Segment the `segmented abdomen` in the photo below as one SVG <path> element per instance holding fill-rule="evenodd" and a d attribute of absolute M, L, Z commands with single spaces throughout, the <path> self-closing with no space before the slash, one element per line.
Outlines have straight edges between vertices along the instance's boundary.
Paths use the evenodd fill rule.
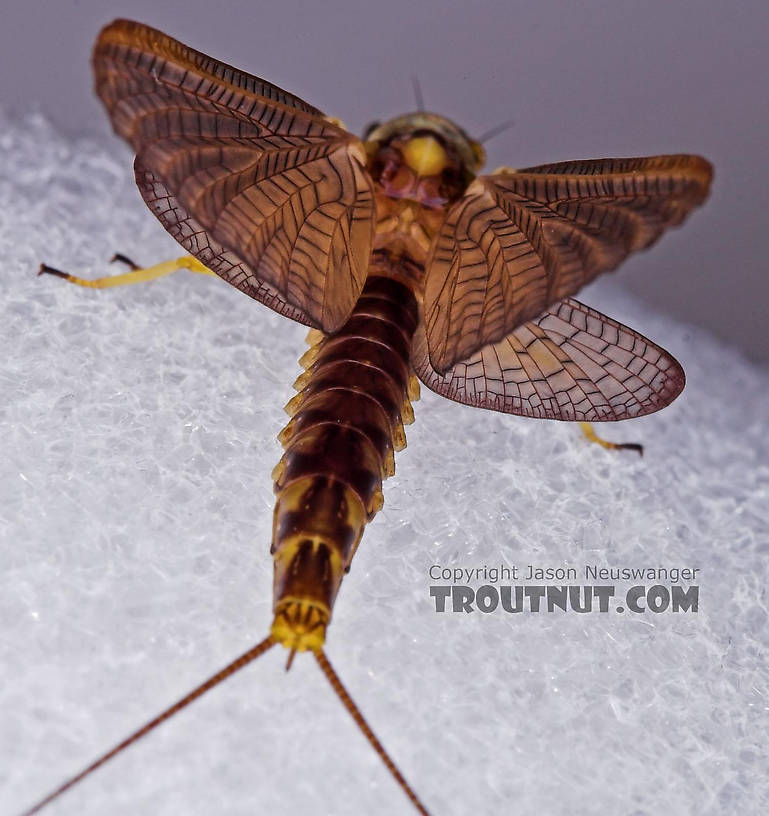
<path fill-rule="evenodd" d="M 328 337 L 312 331 L 308 339 L 312 346 L 300 361 L 306 369 L 294 385 L 300 391 L 286 407 L 292 418 L 279 437 L 286 450 L 274 473 L 276 498 L 272 551 L 275 559 L 273 636 L 291 649 L 315 649 L 322 645 L 326 626 L 344 573 L 348 570 L 364 528 L 382 506 L 382 480 L 394 472 L 393 452 L 406 446 L 403 425 L 414 420 L 410 400 L 418 397 L 418 387 L 409 365 L 410 348 L 418 317 L 417 303 L 408 287 L 388 277 L 369 277 L 349 320 L 338 333 Z"/>

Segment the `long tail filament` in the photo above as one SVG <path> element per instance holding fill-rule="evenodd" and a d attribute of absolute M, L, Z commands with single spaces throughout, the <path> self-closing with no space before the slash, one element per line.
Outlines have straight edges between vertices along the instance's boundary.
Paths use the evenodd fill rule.
<path fill-rule="evenodd" d="M 32 816 L 118 754 L 143 737 L 208 691 L 265 653 L 275 642 L 272 637 L 268 636 L 208 679 L 185 696 L 134 732 L 122 741 L 24 812 L 19 816 Z M 344 686 L 322 650 L 314 651 L 317 662 L 335 692 L 358 726 L 404 792 L 422 816 L 429 816 L 428 812 L 375 735 Z"/>
<path fill-rule="evenodd" d="M 414 791 L 405 779 L 389 755 L 364 718 L 362 714 L 343 685 L 322 649 L 314 652 L 317 662 L 337 695 L 358 726 L 404 792 L 422 816 L 429 816 L 428 812 Z"/>
<path fill-rule="evenodd" d="M 274 644 L 273 637 L 269 636 L 244 653 L 181 699 L 141 727 L 121 742 L 108 751 L 76 775 L 66 781 L 46 797 L 38 802 L 19 816 L 31 816 L 89 775 L 99 767 L 134 743 L 208 691 L 263 654 Z"/>

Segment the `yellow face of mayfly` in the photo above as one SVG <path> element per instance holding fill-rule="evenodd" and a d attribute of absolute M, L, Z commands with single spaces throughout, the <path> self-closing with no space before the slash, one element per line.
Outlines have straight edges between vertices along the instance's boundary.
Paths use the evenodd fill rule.
<path fill-rule="evenodd" d="M 448 166 L 450 162 L 447 152 L 439 142 L 431 135 L 412 137 L 404 143 L 401 151 L 406 164 L 420 176 L 430 176 L 439 174 Z"/>
<path fill-rule="evenodd" d="M 402 116 L 376 126 L 369 133 L 365 142 L 369 171 L 386 196 L 395 199 L 410 199 L 429 208 L 440 208 L 460 197 L 485 162 L 485 154 L 481 145 L 470 138 L 462 129 L 446 118 L 433 114 L 420 112 Z"/>

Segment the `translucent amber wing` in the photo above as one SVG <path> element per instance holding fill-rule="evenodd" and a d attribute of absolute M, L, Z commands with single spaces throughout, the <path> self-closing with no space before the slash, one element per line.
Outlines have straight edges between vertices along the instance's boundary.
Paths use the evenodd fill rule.
<path fill-rule="evenodd" d="M 549 306 L 573 294 L 599 274 L 613 269 L 631 252 L 650 246 L 666 228 L 680 223 L 707 195 L 712 171 L 708 162 L 696 156 L 679 155 L 632 159 L 608 159 L 552 164 L 480 177 L 471 184 L 464 197 L 453 206 L 435 240 L 427 266 L 424 303 L 430 359 L 436 371 L 445 371 L 489 343 L 496 343 L 517 327 L 543 313 Z"/>
<path fill-rule="evenodd" d="M 149 170 L 143 167 L 137 158 L 134 165 L 136 183 L 145 202 L 167 230 L 188 252 L 229 283 L 275 311 L 298 322 L 318 328 L 318 324 L 300 309 L 288 302 L 276 289 L 257 277 L 249 266 L 240 260 L 235 253 L 218 244 L 207 231 L 190 216 L 164 184 Z"/>
<path fill-rule="evenodd" d="M 152 180 L 153 192 L 142 191 L 148 203 L 164 198 L 161 188 L 181 207 L 177 213 L 166 209 L 161 221 L 177 239 L 190 225 L 204 250 L 199 256 L 193 244 L 183 244 L 207 265 L 214 247 L 223 260 L 213 270 L 248 293 L 288 315 L 329 332 L 344 324 L 365 282 L 373 233 L 373 194 L 360 141 L 300 99 L 260 79 L 216 61 L 146 26 L 119 20 L 102 30 L 92 55 L 97 91 L 110 115 L 114 129 L 132 145 L 137 155 L 137 176 Z"/>
<path fill-rule="evenodd" d="M 545 315 L 520 327 L 503 339 L 476 352 L 466 361 L 455 365 L 444 374 L 439 373 L 430 365 L 424 328 L 417 335 L 412 362 L 418 376 L 428 388 L 453 400 L 475 406 L 530 417 L 577 421 L 619 420 L 651 413 L 670 403 L 684 389 L 685 377 L 682 368 L 671 355 L 635 331 L 572 299 L 567 299 L 552 307 Z"/>

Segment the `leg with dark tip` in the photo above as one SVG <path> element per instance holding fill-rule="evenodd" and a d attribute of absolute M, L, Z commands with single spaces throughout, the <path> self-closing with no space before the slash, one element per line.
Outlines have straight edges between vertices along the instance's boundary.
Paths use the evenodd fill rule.
<path fill-rule="evenodd" d="M 619 450 L 624 449 L 636 451 L 639 455 L 643 456 L 643 445 L 636 443 L 614 443 L 603 439 L 596 434 L 591 423 L 584 422 L 580 422 L 579 425 L 585 437 L 590 441 L 598 444 L 607 449 Z"/>
<path fill-rule="evenodd" d="M 71 276 L 67 273 L 61 271 L 45 264 L 41 263 L 37 274 L 39 276 L 43 274 L 49 274 L 68 280 Z"/>
<path fill-rule="evenodd" d="M 117 253 L 112 257 L 112 262 L 120 262 L 128 266 L 130 271 L 121 274 L 92 279 L 84 279 L 61 271 L 42 263 L 37 274 L 48 273 L 64 279 L 73 284 L 90 288 L 107 288 L 143 282 L 156 279 L 172 273 L 183 268 L 199 274 L 216 275 L 196 258 L 189 255 L 144 268 L 139 267 L 134 261 L 121 253 Z"/>
<path fill-rule="evenodd" d="M 128 266 L 132 270 L 136 270 L 140 268 L 139 265 L 125 255 L 121 253 L 115 253 L 110 260 L 110 263 L 120 262 Z"/>

